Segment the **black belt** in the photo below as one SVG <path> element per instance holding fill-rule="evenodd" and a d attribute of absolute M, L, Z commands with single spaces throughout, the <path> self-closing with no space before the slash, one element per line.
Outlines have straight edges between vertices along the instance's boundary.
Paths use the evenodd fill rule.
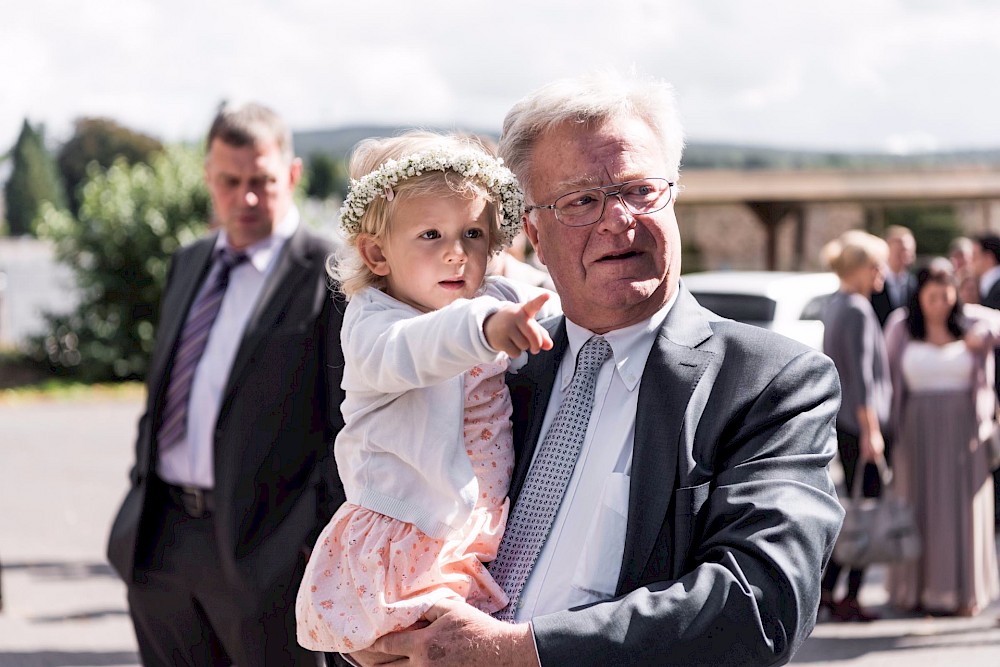
<path fill-rule="evenodd" d="M 211 490 L 190 486 L 178 486 L 163 482 L 166 493 L 176 507 L 192 518 L 204 518 L 210 516 L 214 511 L 215 507 L 213 494 Z"/>

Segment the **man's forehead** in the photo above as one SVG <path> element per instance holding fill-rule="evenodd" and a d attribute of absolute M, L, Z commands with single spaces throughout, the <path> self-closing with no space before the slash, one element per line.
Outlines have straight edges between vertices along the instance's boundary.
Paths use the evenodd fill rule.
<path fill-rule="evenodd" d="M 283 156 L 276 146 L 238 146 L 222 143 L 213 142 L 213 147 L 209 150 L 206 160 L 207 165 L 215 171 L 227 173 L 248 173 L 271 174 L 279 171 L 286 165 Z"/>

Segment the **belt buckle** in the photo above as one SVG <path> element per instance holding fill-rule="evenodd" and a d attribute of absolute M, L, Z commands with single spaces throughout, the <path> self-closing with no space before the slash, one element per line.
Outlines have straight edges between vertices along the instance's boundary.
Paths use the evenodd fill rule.
<path fill-rule="evenodd" d="M 197 487 L 183 486 L 182 490 L 186 501 L 189 496 L 193 498 L 193 505 L 185 502 L 185 508 L 189 515 L 195 518 L 201 518 L 206 515 L 207 511 L 204 491 Z"/>

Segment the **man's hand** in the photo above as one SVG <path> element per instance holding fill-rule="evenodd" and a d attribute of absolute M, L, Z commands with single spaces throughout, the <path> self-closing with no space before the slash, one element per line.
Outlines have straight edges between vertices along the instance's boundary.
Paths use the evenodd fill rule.
<path fill-rule="evenodd" d="M 524 350 L 536 355 L 541 349 L 550 350 L 553 344 L 548 332 L 534 319 L 541 308 L 549 298 L 550 294 L 542 294 L 523 304 L 506 304 L 486 318 L 483 328 L 487 342 L 493 349 L 507 353 L 510 357 L 516 357 Z"/>
<path fill-rule="evenodd" d="M 509 624 L 499 621 L 463 602 L 451 599 L 444 599 L 436 604 L 424 615 L 429 624 L 422 628 L 389 634 L 377 640 L 368 650 L 354 653 L 350 657 L 365 667 L 382 664 L 395 664 L 411 666 L 462 667 L 473 665 L 480 667 L 539 667 L 529 624 Z M 394 661 L 393 656 L 403 656 Z"/>

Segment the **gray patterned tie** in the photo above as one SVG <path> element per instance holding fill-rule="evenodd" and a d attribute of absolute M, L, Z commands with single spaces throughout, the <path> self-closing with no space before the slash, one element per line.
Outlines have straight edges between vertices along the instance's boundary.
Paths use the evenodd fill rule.
<path fill-rule="evenodd" d="M 575 374 L 564 398 L 540 446 L 509 520 L 496 558 L 489 567 L 490 573 L 511 599 L 508 606 L 494 614 L 497 619 L 513 622 L 520 595 L 547 537 L 573 471 L 590 421 L 597 375 L 603 363 L 611 354 L 611 347 L 603 337 L 595 336 L 588 340 L 579 352 Z"/>

